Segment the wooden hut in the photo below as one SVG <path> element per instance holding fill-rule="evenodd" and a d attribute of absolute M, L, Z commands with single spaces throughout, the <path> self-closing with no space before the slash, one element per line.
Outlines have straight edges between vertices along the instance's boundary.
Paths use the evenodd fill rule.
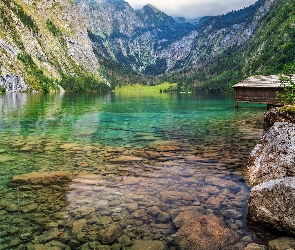
<path fill-rule="evenodd" d="M 271 75 L 267 76 L 252 76 L 237 84 L 233 86 L 235 93 L 235 107 L 238 107 L 238 102 L 250 102 L 266 104 L 270 106 L 282 105 L 281 101 L 277 97 L 277 92 L 282 93 L 284 92 L 284 88 L 291 85 L 288 83 L 281 83 L 279 75 Z M 295 80 L 294 75 L 291 79 L 294 83 Z"/>

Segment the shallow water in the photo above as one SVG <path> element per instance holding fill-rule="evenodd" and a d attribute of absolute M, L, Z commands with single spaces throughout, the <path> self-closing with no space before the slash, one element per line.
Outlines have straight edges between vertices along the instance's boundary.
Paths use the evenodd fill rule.
<path fill-rule="evenodd" d="M 236 111 L 232 96 L 200 96 L 192 94 L 146 94 L 141 92 L 132 94 L 109 93 L 63 94 L 6 94 L 0 96 L 0 196 L 0 249 L 36 249 L 39 245 L 59 249 L 130 249 L 136 240 L 160 240 L 173 250 L 176 246 L 175 240 L 177 229 L 172 221 L 182 211 L 196 211 L 201 215 L 214 214 L 239 237 L 236 249 L 242 249 L 252 242 L 262 243 L 268 236 L 264 230 L 256 234 L 247 227 L 247 197 L 249 189 L 244 180 L 244 173 L 249 153 L 263 134 L 263 115 L 266 106 L 244 104 Z M 52 172 L 61 170 L 70 171 L 76 176 L 68 185 L 42 185 L 13 188 L 7 187 L 13 176 L 33 172 Z M 120 226 L 121 236 L 109 242 L 102 237 L 102 230 L 115 223 Z"/>

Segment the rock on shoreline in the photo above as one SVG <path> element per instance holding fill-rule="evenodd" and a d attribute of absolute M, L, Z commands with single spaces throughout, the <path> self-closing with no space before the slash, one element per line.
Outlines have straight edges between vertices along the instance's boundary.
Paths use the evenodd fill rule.
<path fill-rule="evenodd" d="M 249 195 L 248 206 L 249 218 L 254 221 L 262 223 L 271 228 L 295 235 L 295 127 L 293 113 L 288 114 L 286 110 L 290 109 L 289 106 L 284 108 L 276 108 L 269 111 L 265 114 L 265 121 L 267 125 L 272 125 L 268 132 L 261 138 L 261 143 L 256 146 L 251 153 L 247 167 L 247 181 L 252 188 Z"/>
<path fill-rule="evenodd" d="M 263 221 L 265 224 L 275 228 L 275 229 L 293 234 L 295 234 L 295 177 L 289 177 L 281 179 L 265 182 L 252 188 L 249 197 L 249 212 L 252 216 L 252 220 L 257 221 Z"/>
<path fill-rule="evenodd" d="M 295 176 L 295 124 L 291 123 L 283 122 L 277 122 L 272 126 L 266 134 L 262 137 L 261 144 L 256 145 L 250 155 L 249 162 L 247 166 L 247 179 L 251 187 L 264 182 L 272 180 L 279 179 L 290 176 Z"/>

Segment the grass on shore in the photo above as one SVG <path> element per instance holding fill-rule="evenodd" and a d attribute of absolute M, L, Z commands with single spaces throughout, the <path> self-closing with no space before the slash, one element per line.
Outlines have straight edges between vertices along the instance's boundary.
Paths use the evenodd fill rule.
<path fill-rule="evenodd" d="M 162 89 L 163 93 L 166 89 L 167 90 L 172 87 L 173 88 L 174 88 L 178 85 L 175 83 L 170 83 L 166 82 L 161 84 L 153 86 L 147 85 L 135 84 L 122 86 L 120 87 L 116 86 L 115 91 L 116 92 L 136 92 L 155 93 L 160 93 Z"/>

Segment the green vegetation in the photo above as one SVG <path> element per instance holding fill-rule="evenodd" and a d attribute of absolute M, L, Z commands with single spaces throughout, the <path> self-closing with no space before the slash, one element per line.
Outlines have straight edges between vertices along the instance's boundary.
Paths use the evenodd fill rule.
<path fill-rule="evenodd" d="M 30 55 L 26 53 L 23 53 L 18 55 L 18 59 L 23 62 L 27 74 L 25 78 L 26 83 L 30 86 L 31 89 L 40 90 L 44 91 L 45 92 L 56 91 L 60 90 L 53 80 L 44 75 L 44 72 L 40 69 L 37 66 Z"/>
<path fill-rule="evenodd" d="M 59 87 L 55 81 L 45 76 L 43 71 L 39 69 L 35 63 L 30 55 L 26 53 L 18 54 L 18 59 L 23 62 L 25 66 L 27 74 L 25 80 L 31 89 L 40 90 L 46 92 L 55 91 L 59 91 Z M 102 92 L 106 92 L 111 90 L 109 86 L 103 82 L 98 80 L 91 76 L 84 75 L 81 71 L 80 74 L 76 76 L 71 76 L 66 74 L 62 74 L 62 79 L 57 83 L 61 86 L 67 91 L 74 92 L 86 92 L 91 91 Z"/>
<path fill-rule="evenodd" d="M 281 82 L 284 87 L 284 93 L 281 93 L 277 92 L 277 98 L 281 100 L 282 100 L 285 105 L 290 104 L 295 104 L 295 84 L 291 79 L 291 77 L 286 77 L 281 75 Z"/>
<path fill-rule="evenodd" d="M 93 77 L 89 76 L 77 76 L 63 75 L 61 80 L 59 83 L 66 91 L 73 92 L 88 92 L 92 91 L 99 92 L 107 92 L 111 90 L 111 88 L 105 83 L 101 81 L 99 81 Z"/>
<path fill-rule="evenodd" d="M 295 105 L 285 105 L 279 108 L 281 111 L 285 111 L 289 113 L 294 114 L 295 112 Z"/>
<path fill-rule="evenodd" d="M 260 25 L 260 27 L 251 42 L 247 44 L 246 53 L 248 61 L 244 68 L 246 74 L 276 74 L 283 73 L 287 74 L 294 73 L 295 67 L 295 55 L 294 51 L 295 45 L 295 2 L 292 0 L 283 0 L 278 2 L 278 5 L 265 16 Z"/>
<path fill-rule="evenodd" d="M 4 86 L 0 85 L 0 93 L 5 93 L 6 92 L 6 88 Z"/>
<path fill-rule="evenodd" d="M 115 92 L 129 92 L 127 93 L 134 92 L 155 93 L 167 92 L 171 92 L 171 90 L 177 87 L 177 84 L 175 83 L 170 83 L 166 82 L 161 84 L 152 86 L 146 85 L 136 84 L 121 86 L 122 87 L 117 86 L 115 89 Z"/>
<path fill-rule="evenodd" d="M 214 47 L 214 43 L 200 48 L 200 56 L 204 59 L 203 63 L 196 66 L 189 66 L 188 58 L 177 61 L 174 69 L 184 68 L 169 74 L 165 74 L 167 67 L 166 58 L 159 59 L 152 65 L 147 65 L 143 74 L 134 71 L 131 67 L 141 67 L 144 63 L 138 61 L 136 55 L 117 53 L 118 63 L 112 60 L 107 47 L 102 46 L 107 40 L 107 36 L 96 36 L 89 31 L 89 36 L 96 45 L 94 51 L 101 65 L 100 72 L 110 81 L 110 86 L 101 81 L 95 74 L 90 74 L 82 68 L 68 55 L 67 42 L 63 34 L 63 27 L 54 19 L 45 20 L 47 29 L 55 38 L 55 43 L 64 55 L 60 57 L 53 52 L 44 61 L 48 58 L 50 63 L 55 66 L 61 77 L 59 84 L 67 91 L 80 92 L 96 91 L 101 92 L 112 91 L 116 86 L 116 91 L 174 92 L 191 92 L 208 93 L 231 92 L 231 86 L 250 75 L 259 74 L 291 74 L 295 72 L 295 2 L 291 0 L 283 0 L 274 2 L 275 6 L 261 20 L 251 39 L 244 45 L 237 44 L 228 49 L 224 48 L 224 52 L 218 56 L 208 60 L 206 52 Z M 31 56 L 26 52 L 19 33 L 16 28 L 16 21 L 23 24 L 34 34 L 41 33 L 33 17 L 29 15 L 29 11 L 13 0 L 3 0 L 2 8 L 0 8 L 0 14 L 1 30 L 4 36 L 8 30 L 9 35 L 22 52 L 18 57 L 25 69 L 24 79 L 32 89 L 41 90 L 46 92 L 58 90 L 57 81 L 47 76 L 46 72 L 39 68 Z M 243 23 L 246 19 L 251 25 L 251 19 L 256 7 L 252 5 L 251 9 L 237 11 L 209 20 L 216 30 L 229 27 L 237 23 Z M 176 23 L 167 16 L 163 16 L 161 23 L 153 23 L 155 19 L 149 20 L 151 26 L 156 25 L 163 28 L 158 37 L 167 38 L 170 42 L 170 36 L 183 35 L 184 30 L 189 31 L 193 26 L 184 27 Z M 283 96 L 278 96 L 288 103 L 293 103 L 295 98 L 294 93 L 294 84 L 291 80 L 291 88 L 287 88 Z M 147 8 L 145 14 L 155 15 L 152 9 Z M 36 38 L 42 48 L 42 39 Z M 113 35 L 122 36 L 114 30 Z M 71 72 L 70 76 L 63 72 Z M 66 60 L 65 64 L 60 60 Z M 163 47 L 167 45 L 160 43 Z"/>
<path fill-rule="evenodd" d="M 24 46 L 20 37 L 20 36 L 16 30 L 15 27 L 13 23 L 13 18 L 9 12 L 4 8 L 1 7 L 0 10 L 0 18 L 2 22 L 0 28 L 3 28 L 4 31 L 9 31 L 11 36 L 13 40 L 16 44 L 22 51 L 24 48 Z M 12 2 L 11 1 L 4 1 L 4 2 L 7 6 L 11 6 L 8 4 Z"/>
<path fill-rule="evenodd" d="M 278 2 L 276 6 L 263 18 L 252 38 L 243 46 L 236 45 L 228 49 L 218 56 L 196 68 L 187 68 L 160 78 L 163 81 L 179 82 L 181 86 L 179 88 L 201 93 L 208 92 L 228 92 L 232 91 L 231 86 L 251 75 L 260 74 L 264 75 L 275 74 L 295 74 L 295 2 L 291 0 L 283 0 Z M 221 24 L 226 26 L 226 23 Z"/>
<path fill-rule="evenodd" d="M 58 40 L 63 49 L 66 49 L 67 47 L 67 43 L 64 37 L 63 36 L 62 32 L 49 18 L 46 22 L 46 26 L 48 30 L 52 33 L 53 36 L 58 37 Z"/>
<path fill-rule="evenodd" d="M 12 0 L 6 0 L 2 2 L 6 5 L 6 7 L 9 9 L 20 19 L 23 24 L 29 28 L 32 32 L 36 34 L 39 32 L 39 28 L 38 27 L 30 15 L 27 14 L 24 10 L 19 4 Z M 11 22 L 12 18 L 8 21 Z"/>
<path fill-rule="evenodd" d="M 46 22 L 46 26 L 49 31 L 55 36 L 58 36 L 62 34 L 58 27 L 50 20 L 48 19 Z"/>

